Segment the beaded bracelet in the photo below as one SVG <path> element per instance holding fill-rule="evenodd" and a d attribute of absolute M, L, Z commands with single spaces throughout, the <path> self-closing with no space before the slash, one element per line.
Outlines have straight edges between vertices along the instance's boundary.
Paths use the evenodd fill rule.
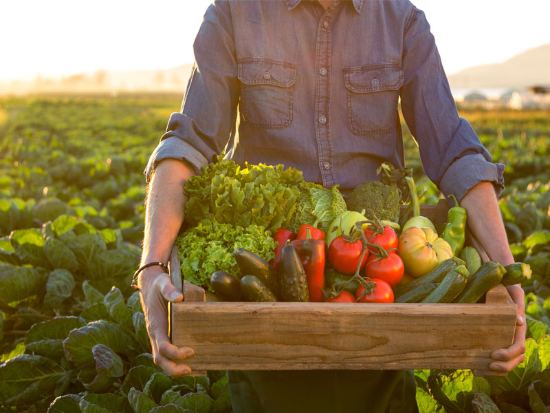
<path fill-rule="evenodd" d="M 139 291 L 141 289 L 138 287 L 137 280 L 137 276 L 145 269 L 154 266 L 160 266 L 165 273 L 169 273 L 168 266 L 168 265 L 164 263 L 159 261 L 160 262 L 150 262 L 143 265 L 137 269 L 133 275 L 131 285 L 132 288 Z"/>

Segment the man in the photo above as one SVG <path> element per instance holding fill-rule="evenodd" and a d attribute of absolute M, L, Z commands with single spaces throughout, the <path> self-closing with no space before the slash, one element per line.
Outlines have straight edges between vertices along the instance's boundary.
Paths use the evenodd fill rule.
<path fill-rule="evenodd" d="M 497 194 L 502 188 L 502 165 L 494 164 L 468 123 L 458 117 L 436 46 L 423 13 L 406 0 L 295 0 L 239 1 L 217 1 L 208 9 L 194 45 L 196 64 L 186 91 L 182 111 L 171 116 L 166 133 L 150 158 L 146 171 L 149 188 L 142 264 L 158 261 L 166 262 L 183 219 L 183 183 L 225 148 L 229 157 L 240 163 L 246 161 L 282 164 L 303 170 L 305 178 L 329 186 L 336 184 L 347 190 L 364 181 L 376 179 L 376 169 L 384 160 L 403 166 L 403 148 L 397 105 L 400 97 L 405 119 L 418 142 L 426 174 L 447 194 L 454 194 L 468 211 L 470 229 L 491 259 L 506 264 L 513 263 L 497 202 Z M 234 412 L 385 411 L 417 411 L 411 372 L 331 371 L 300 372 L 229 372 Z M 166 300 L 179 301 L 183 298 L 159 267 L 152 266 L 140 274 L 142 301 L 155 362 L 169 374 L 176 376 L 191 373 L 184 361 L 193 354 L 192 348 L 172 346 L 167 337 Z M 512 370 L 523 359 L 525 335 L 523 291 L 519 285 L 508 288 L 518 307 L 518 327 L 514 345 L 495 351 L 490 369 L 502 373 Z M 240 114 L 238 140 L 235 131 L 237 109 Z"/>

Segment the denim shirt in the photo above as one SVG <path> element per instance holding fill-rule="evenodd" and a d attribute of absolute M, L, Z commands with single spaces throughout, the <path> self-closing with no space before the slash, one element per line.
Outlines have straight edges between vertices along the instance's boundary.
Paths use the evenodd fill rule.
<path fill-rule="evenodd" d="M 305 179 L 329 186 L 339 184 L 342 189 L 350 189 L 367 180 L 377 180 L 376 169 L 385 160 L 399 167 L 404 165 L 403 143 L 398 108 L 400 100 L 404 117 L 419 146 L 421 158 L 427 175 L 446 195 L 453 194 L 460 200 L 478 182 L 491 181 L 500 194 L 503 184 L 503 165 L 494 163 L 468 122 L 459 117 L 430 27 L 423 13 L 407 0 L 341 0 L 326 10 L 315 0 L 220 0 L 209 6 L 194 44 L 196 62 L 184 96 L 181 112 L 172 114 L 165 133 L 150 158 L 145 172 L 147 181 L 159 161 L 168 158 L 185 160 L 198 171 L 225 149 L 226 156 L 241 164 L 245 162 L 279 164 L 302 169 Z M 237 111 L 240 119 L 236 133 Z"/>

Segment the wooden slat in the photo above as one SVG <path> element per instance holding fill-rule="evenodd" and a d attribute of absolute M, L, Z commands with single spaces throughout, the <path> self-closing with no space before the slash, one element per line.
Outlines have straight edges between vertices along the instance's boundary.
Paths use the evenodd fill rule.
<path fill-rule="evenodd" d="M 513 337 L 515 321 L 514 305 L 500 304 L 385 304 L 286 303 L 195 303 L 187 302 L 172 305 L 173 342 L 177 345 L 187 345 L 195 349 L 195 355 L 187 362 L 193 369 L 208 370 L 250 370 L 361 369 L 453 368 L 487 369 L 491 351 L 509 346 Z"/>

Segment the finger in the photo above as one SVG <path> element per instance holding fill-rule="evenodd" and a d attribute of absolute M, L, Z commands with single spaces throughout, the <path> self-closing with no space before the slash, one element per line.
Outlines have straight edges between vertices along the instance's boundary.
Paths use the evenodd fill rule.
<path fill-rule="evenodd" d="M 157 286 L 160 292 L 165 300 L 175 302 L 183 300 L 183 295 L 173 284 L 168 276 L 160 276 L 156 281 Z"/>
<path fill-rule="evenodd" d="M 162 356 L 167 358 L 173 360 L 173 361 L 184 360 L 194 355 L 194 351 L 192 348 L 184 346 L 179 347 L 173 344 L 166 340 L 166 341 L 158 341 L 158 347 L 159 351 Z"/>
<path fill-rule="evenodd" d="M 189 375 L 192 371 L 190 367 L 184 364 L 178 363 L 175 362 L 166 358 L 161 355 L 157 354 L 154 360 L 157 365 L 162 368 L 164 372 L 173 377 L 176 377 L 184 375 Z"/>
<path fill-rule="evenodd" d="M 517 327 L 513 345 L 505 349 L 500 349 L 495 351 L 491 354 L 491 358 L 497 361 L 506 361 L 511 360 L 524 353 L 525 351 L 525 334 L 526 326 Z"/>
<path fill-rule="evenodd" d="M 494 362 L 490 363 L 489 368 L 490 370 L 502 373 L 510 372 L 511 371 L 524 360 L 524 354 L 520 354 L 520 355 L 508 361 L 502 362 L 504 361 Z"/>

